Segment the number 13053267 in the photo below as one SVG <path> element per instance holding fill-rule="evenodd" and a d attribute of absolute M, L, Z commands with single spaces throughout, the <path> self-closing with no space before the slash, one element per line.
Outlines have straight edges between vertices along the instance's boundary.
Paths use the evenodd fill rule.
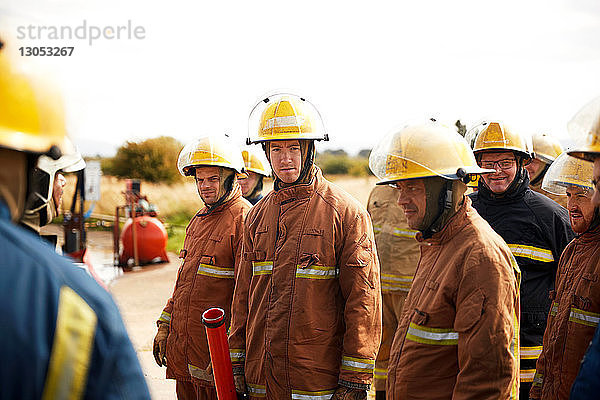
<path fill-rule="evenodd" d="M 21 56 L 72 56 L 74 49 L 74 47 L 20 47 L 19 49 Z"/>

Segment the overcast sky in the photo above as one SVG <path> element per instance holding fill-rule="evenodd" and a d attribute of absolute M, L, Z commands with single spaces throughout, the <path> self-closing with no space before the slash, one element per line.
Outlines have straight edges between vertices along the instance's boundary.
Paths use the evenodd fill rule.
<path fill-rule="evenodd" d="M 405 121 L 433 116 L 452 123 L 459 118 L 469 126 L 484 118 L 497 118 L 528 132 L 547 132 L 566 139 L 566 123 L 581 106 L 600 94 L 600 2 L 596 0 L 489 1 L 354 1 L 336 2 L 314 1 L 168 1 L 57 0 L 51 1 L 3 0 L 0 12 L 11 19 L 3 24 L 16 35 L 16 26 L 81 26 L 84 18 L 88 26 L 113 27 L 130 23 L 144 28 L 144 39 L 97 40 L 90 46 L 88 40 L 21 39 L 19 46 L 75 46 L 72 57 L 41 59 L 53 68 L 65 91 L 71 134 L 84 153 L 109 153 L 125 141 L 167 135 L 186 142 L 201 134 L 228 132 L 242 142 L 247 133 L 247 114 L 264 93 L 279 89 L 292 90 L 307 97 L 319 108 L 331 141 L 321 148 L 343 148 L 350 152 L 371 147 L 391 129 Z"/>

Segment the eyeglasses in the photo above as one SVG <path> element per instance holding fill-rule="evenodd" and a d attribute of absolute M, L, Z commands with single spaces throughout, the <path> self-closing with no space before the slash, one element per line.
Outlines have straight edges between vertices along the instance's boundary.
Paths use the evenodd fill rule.
<path fill-rule="evenodd" d="M 503 159 L 505 160 L 493 161 L 480 161 L 480 166 L 485 169 L 496 169 L 495 166 L 498 165 L 498 167 L 502 170 L 506 170 L 510 169 L 516 164 L 516 160 L 514 159 Z"/>

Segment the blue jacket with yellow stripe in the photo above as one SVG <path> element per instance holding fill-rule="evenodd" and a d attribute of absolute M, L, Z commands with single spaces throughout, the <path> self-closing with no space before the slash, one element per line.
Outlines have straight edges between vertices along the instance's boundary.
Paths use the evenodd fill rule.
<path fill-rule="evenodd" d="M 521 370 L 522 382 L 531 382 L 535 371 L 535 362 L 540 353 L 548 314 L 551 302 L 549 292 L 554 289 L 555 279 L 558 263 L 561 253 L 574 236 L 570 225 L 568 211 L 552 200 L 530 189 L 528 174 L 517 175 L 515 181 L 503 195 L 495 195 L 480 179 L 477 192 L 470 195 L 475 209 L 506 242 L 514 255 L 521 270 L 520 302 L 521 316 L 520 323 L 521 349 Z"/>
<path fill-rule="evenodd" d="M 581 367 L 574 383 L 572 387 L 570 399 L 573 400 L 586 400 L 596 398 L 600 392 L 600 329 L 596 328 L 595 334 L 592 341 L 589 346 L 582 361 Z"/>
<path fill-rule="evenodd" d="M 57 254 L 37 237 L 12 224 L 6 206 L 0 202 L 0 353 L 2 360 L 0 364 L 0 399 L 57 399 L 64 398 L 111 399 L 146 399 L 150 397 L 139 362 L 134 351 L 117 308 L 110 295 L 82 270 L 73 266 L 71 262 Z"/>

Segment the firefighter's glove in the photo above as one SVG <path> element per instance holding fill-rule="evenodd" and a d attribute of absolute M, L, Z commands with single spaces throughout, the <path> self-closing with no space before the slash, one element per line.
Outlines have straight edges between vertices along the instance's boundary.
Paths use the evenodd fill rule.
<path fill-rule="evenodd" d="M 166 366 L 166 350 L 167 338 L 169 334 L 169 324 L 165 323 L 160 323 L 158 327 L 158 331 L 154 339 L 153 348 L 153 353 L 156 363 L 160 366 Z"/>
<path fill-rule="evenodd" d="M 242 395 L 247 394 L 247 389 L 246 385 L 245 376 L 243 375 L 235 375 L 233 376 L 234 380 L 234 383 L 236 391 L 238 395 L 238 398 L 240 397 L 239 395 Z"/>
<path fill-rule="evenodd" d="M 205 370 L 201 370 L 195 371 L 194 376 L 200 379 L 210 382 L 214 384 L 214 377 L 212 369 L 212 362 L 209 362 L 208 366 Z"/>
<path fill-rule="evenodd" d="M 332 400 L 367 400 L 367 391 L 359 389 L 354 389 L 342 386 L 338 386 L 331 399 Z"/>

